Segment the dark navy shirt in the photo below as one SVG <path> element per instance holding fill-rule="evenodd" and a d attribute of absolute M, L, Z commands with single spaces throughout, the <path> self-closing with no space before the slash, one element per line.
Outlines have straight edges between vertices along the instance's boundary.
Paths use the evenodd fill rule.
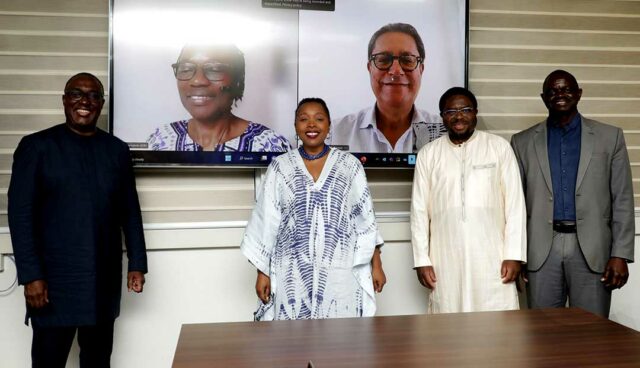
<path fill-rule="evenodd" d="M 40 279 L 47 281 L 49 304 L 39 309 L 26 308 L 33 327 L 53 327 L 95 325 L 101 321 L 112 321 L 119 315 L 122 280 L 122 233 L 126 242 L 129 271 L 147 272 L 147 261 L 139 203 L 128 145 L 100 129 L 93 136 L 82 136 L 73 132 L 63 123 L 22 138 L 16 150 L 8 196 L 8 217 L 19 282 L 23 284 Z"/>
<path fill-rule="evenodd" d="M 578 167 L 579 163 L 581 142 L 581 118 L 580 113 L 576 115 L 569 124 L 563 127 L 559 127 L 552 121 L 547 120 L 548 138 L 548 151 L 552 182 L 554 202 L 554 220 L 576 220 L 575 199 L 575 193 Z"/>

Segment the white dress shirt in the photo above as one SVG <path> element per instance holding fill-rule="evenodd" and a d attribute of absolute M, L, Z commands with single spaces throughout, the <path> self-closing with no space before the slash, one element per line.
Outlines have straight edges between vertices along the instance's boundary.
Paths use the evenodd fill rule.
<path fill-rule="evenodd" d="M 410 128 L 403 134 L 393 147 L 384 135 L 377 127 L 375 109 L 375 105 L 333 121 L 327 143 L 336 146 L 348 146 L 349 152 L 394 153 L 410 153 L 417 152 L 421 147 L 444 134 L 446 130 L 439 116 L 417 108 L 415 106 Z"/>

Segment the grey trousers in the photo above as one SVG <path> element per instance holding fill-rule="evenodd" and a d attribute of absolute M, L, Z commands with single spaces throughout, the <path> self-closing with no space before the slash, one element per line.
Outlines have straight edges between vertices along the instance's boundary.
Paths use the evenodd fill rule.
<path fill-rule="evenodd" d="M 549 256 L 540 269 L 534 272 L 528 272 L 527 293 L 529 308 L 565 307 L 568 298 L 569 306 L 581 308 L 598 315 L 608 318 L 611 300 L 611 290 L 607 290 L 601 280 L 602 274 L 590 270 L 580 249 L 576 233 L 554 233 L 552 245 Z"/>

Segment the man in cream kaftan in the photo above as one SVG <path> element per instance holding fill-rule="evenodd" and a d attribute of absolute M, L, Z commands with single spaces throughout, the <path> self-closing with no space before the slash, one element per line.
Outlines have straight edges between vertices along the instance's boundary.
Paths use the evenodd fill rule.
<path fill-rule="evenodd" d="M 519 305 L 515 281 L 520 263 L 526 260 L 525 206 L 517 162 L 508 142 L 501 137 L 475 130 L 476 101 L 466 97 L 457 99 L 459 103 L 449 107 L 451 101 L 456 102 L 456 94 L 444 94 L 445 101 L 440 103 L 445 123 L 450 131 L 449 135 L 437 139 L 420 150 L 415 168 L 411 215 L 412 242 L 414 255 L 414 262 L 420 281 L 420 269 L 431 266 L 436 273 L 429 297 L 428 313 L 443 313 L 518 309 Z M 517 273 L 506 278 L 505 264 L 506 260 L 517 261 Z"/>
<path fill-rule="evenodd" d="M 320 176 L 315 183 L 307 170 L 298 151 L 294 150 L 275 158 L 267 170 L 262 190 L 246 230 L 241 249 L 244 255 L 262 272 L 270 277 L 272 296 L 267 304 L 261 306 L 256 313 L 256 320 L 305 319 L 369 316 L 375 314 L 375 303 L 370 264 L 376 245 L 382 241 L 377 236 L 377 227 L 370 194 L 363 168 L 357 159 L 349 154 L 332 148 Z"/>

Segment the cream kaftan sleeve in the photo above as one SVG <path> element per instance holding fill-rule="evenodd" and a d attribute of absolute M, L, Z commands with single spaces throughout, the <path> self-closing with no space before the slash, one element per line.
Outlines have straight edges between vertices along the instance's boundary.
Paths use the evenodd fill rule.
<path fill-rule="evenodd" d="M 432 266 L 431 260 L 429 256 L 430 236 L 430 218 L 429 209 L 430 183 L 429 176 L 432 164 L 428 158 L 427 152 L 427 145 L 419 151 L 416 162 L 412 192 L 411 209 L 411 219 L 410 217 L 412 244 L 414 259 L 414 267 Z"/>
<path fill-rule="evenodd" d="M 518 164 L 514 153 L 509 145 L 505 143 L 501 157 L 501 176 L 500 183 L 504 200 L 505 222 L 504 247 L 503 252 L 504 256 L 504 260 L 514 260 L 526 262 L 527 243 L 526 234 L 526 210 L 521 178 Z"/>

